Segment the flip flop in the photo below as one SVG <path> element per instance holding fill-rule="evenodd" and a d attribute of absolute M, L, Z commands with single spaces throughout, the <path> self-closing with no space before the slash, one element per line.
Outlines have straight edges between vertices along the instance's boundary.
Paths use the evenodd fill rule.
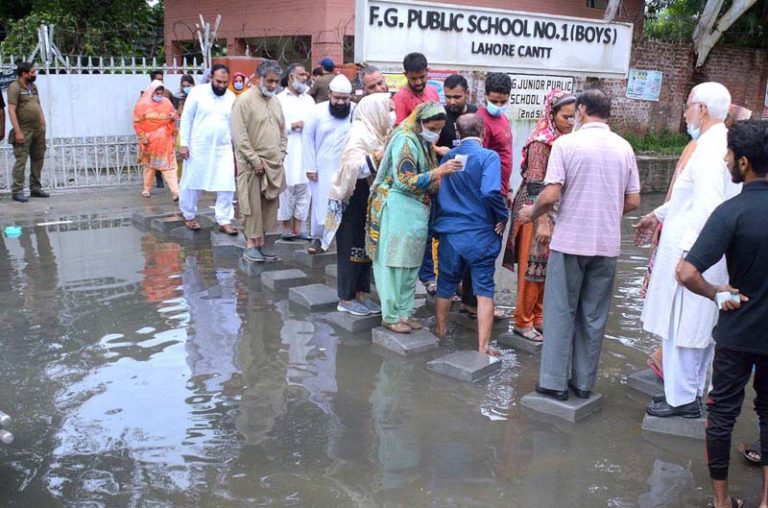
<path fill-rule="evenodd" d="M 759 444 L 741 443 L 737 447 L 737 448 L 747 462 L 751 464 L 760 465 L 761 463 L 761 455 Z"/>
<path fill-rule="evenodd" d="M 525 329 L 514 328 L 512 332 L 523 338 L 532 342 L 542 342 L 543 338 L 533 327 Z"/>

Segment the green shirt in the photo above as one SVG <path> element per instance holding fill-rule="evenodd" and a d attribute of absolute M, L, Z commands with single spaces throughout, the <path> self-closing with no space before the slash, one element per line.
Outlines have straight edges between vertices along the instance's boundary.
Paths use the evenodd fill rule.
<path fill-rule="evenodd" d="M 16 80 L 8 87 L 8 103 L 16 106 L 16 115 L 21 129 L 26 130 L 30 129 L 32 130 L 41 128 L 42 109 L 40 104 L 37 86 L 33 83 L 25 87 L 20 80 Z"/>

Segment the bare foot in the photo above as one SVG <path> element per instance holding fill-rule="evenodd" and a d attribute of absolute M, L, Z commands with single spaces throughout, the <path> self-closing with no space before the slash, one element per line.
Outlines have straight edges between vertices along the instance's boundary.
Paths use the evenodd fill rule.
<path fill-rule="evenodd" d="M 486 354 L 493 357 L 501 357 L 501 352 L 493 348 L 488 347 L 484 350 L 480 347 L 479 352 Z"/>
<path fill-rule="evenodd" d="M 447 326 L 442 326 L 444 327 L 437 326 L 435 330 L 435 335 L 439 338 L 437 339 L 443 340 L 445 337 L 447 333 Z"/>

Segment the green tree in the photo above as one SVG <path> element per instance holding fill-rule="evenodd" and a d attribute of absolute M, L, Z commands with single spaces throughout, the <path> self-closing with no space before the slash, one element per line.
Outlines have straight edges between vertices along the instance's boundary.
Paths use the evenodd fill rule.
<path fill-rule="evenodd" d="M 0 45 L 0 53 L 7 55 L 30 55 L 37 43 L 37 28 L 42 23 L 55 25 L 54 41 L 64 55 L 163 57 L 163 1 L 150 3 L 146 0 L 3 0 L 0 10 L 0 32 L 5 32 L 5 36 Z"/>

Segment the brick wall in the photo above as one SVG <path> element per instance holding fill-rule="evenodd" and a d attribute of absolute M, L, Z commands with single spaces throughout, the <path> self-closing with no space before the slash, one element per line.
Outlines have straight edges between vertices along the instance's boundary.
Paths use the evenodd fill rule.
<path fill-rule="evenodd" d="M 625 98 L 627 80 L 598 80 L 594 82 L 612 97 L 613 123 L 619 130 L 642 132 L 680 131 L 682 126 L 682 116 L 687 97 L 692 87 L 701 82 L 710 81 L 720 82 L 729 89 L 734 103 L 750 108 L 757 117 L 761 117 L 768 75 L 768 56 L 764 50 L 741 48 L 716 47 L 702 68 L 694 73 L 694 53 L 691 45 L 684 43 L 672 43 L 650 40 L 635 40 L 633 47 L 630 67 L 639 69 L 663 71 L 662 89 L 659 101 L 644 101 Z M 588 79 L 578 78 L 576 84 L 577 88 L 584 88 L 590 84 Z"/>

